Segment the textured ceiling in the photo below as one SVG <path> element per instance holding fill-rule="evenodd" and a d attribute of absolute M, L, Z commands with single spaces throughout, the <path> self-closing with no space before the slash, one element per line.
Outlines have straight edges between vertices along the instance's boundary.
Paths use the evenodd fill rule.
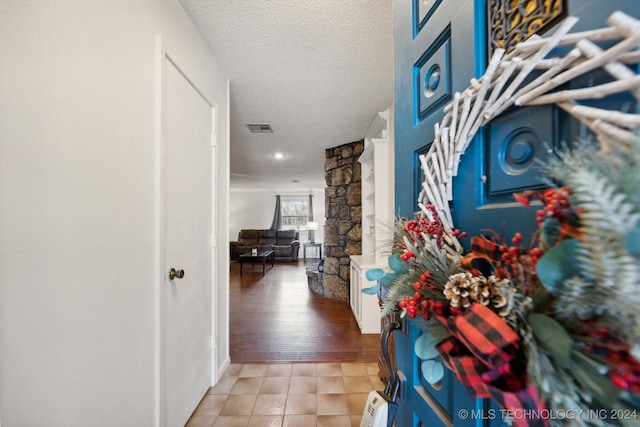
<path fill-rule="evenodd" d="M 324 149 L 362 139 L 377 113 L 390 107 L 393 99 L 393 25 L 392 0 L 322 0 L 318 1 L 298 0 L 179 0 L 230 79 L 231 127 L 231 188 L 297 188 L 304 189 L 324 187 Z M 249 123 L 270 123 L 274 133 L 252 134 L 245 126 Z M 287 156 L 282 160 L 276 160 L 272 156 L 277 151 Z"/>

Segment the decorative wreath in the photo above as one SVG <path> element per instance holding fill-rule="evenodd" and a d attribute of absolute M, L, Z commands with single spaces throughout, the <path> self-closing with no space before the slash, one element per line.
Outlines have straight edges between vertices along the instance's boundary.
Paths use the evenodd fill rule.
<path fill-rule="evenodd" d="M 627 65 L 640 63 L 640 22 L 617 11 L 608 18 L 608 28 L 569 34 L 577 18 L 567 18 L 550 38 L 532 38 L 517 45 L 509 55 L 497 49 L 483 74 L 445 108 L 445 118 L 435 126 L 435 139 L 428 153 L 420 157 L 425 178 L 419 197 L 420 212 L 412 219 L 397 219 L 388 270 L 371 269 L 366 278 L 379 282 L 364 293 L 384 292 L 383 315 L 400 307 L 409 317 L 422 321 L 424 331 L 415 343 L 415 353 L 422 361 L 422 375 L 429 383 L 438 384 L 445 368 L 451 369 L 473 397 L 493 397 L 517 425 L 562 425 L 569 419 L 578 425 L 640 425 L 640 186 L 640 138 L 636 132 L 640 115 L 583 106 L 577 101 L 628 91 L 640 101 L 640 77 Z M 596 140 L 577 142 L 573 148 L 557 153 L 542 167 L 551 188 L 541 191 L 526 191 L 513 196 L 525 206 L 538 198 L 542 203 L 536 218 L 539 228 L 527 245 L 521 232 L 509 238 L 495 233 L 471 238 L 471 251 L 464 253 L 458 239 L 467 235 L 454 228 L 448 201 L 453 199 L 452 184 L 461 157 L 479 129 L 510 107 L 555 103 L 592 129 Z M 615 78 L 613 82 L 591 87 L 558 91 L 559 86 L 600 67 Z M 556 46 L 573 46 L 564 57 L 546 58 Z M 606 42 L 610 47 L 603 51 L 596 42 Z M 543 70 L 539 76 L 528 79 L 534 70 Z"/>

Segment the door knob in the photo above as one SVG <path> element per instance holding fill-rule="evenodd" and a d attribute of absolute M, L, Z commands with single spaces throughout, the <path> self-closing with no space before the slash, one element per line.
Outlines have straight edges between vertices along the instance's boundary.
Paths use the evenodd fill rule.
<path fill-rule="evenodd" d="M 169 276 L 169 280 L 172 280 L 176 278 L 178 279 L 182 279 L 184 276 L 184 270 L 180 269 L 181 270 L 176 270 L 175 268 L 171 268 L 168 274 Z"/>

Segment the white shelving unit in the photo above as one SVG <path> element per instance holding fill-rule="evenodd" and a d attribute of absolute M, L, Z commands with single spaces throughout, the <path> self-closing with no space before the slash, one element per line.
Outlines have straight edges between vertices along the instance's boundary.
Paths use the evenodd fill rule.
<path fill-rule="evenodd" d="M 374 257 L 356 256 L 350 256 L 351 260 L 350 266 L 351 270 L 350 277 L 350 305 L 362 334 L 379 334 L 381 331 L 381 320 L 380 316 L 381 310 L 379 303 L 379 299 L 377 295 L 369 295 L 361 293 L 362 289 L 374 285 L 374 283 L 367 280 L 365 275 L 368 269 L 379 267 Z"/>
<path fill-rule="evenodd" d="M 385 231 L 391 227 L 391 215 L 392 207 L 389 200 L 389 170 L 386 166 L 389 155 L 389 139 L 376 139 L 365 141 L 365 148 L 359 160 L 361 164 L 362 176 L 362 255 L 376 257 L 379 250 L 385 243 L 386 236 Z"/>
<path fill-rule="evenodd" d="M 380 252 L 388 244 L 393 221 L 393 166 L 392 131 L 389 126 L 392 122 L 389 117 L 391 109 L 379 113 L 369 129 L 365 138 L 365 147 L 359 159 L 362 173 L 361 182 L 362 202 L 362 255 L 351 256 L 350 297 L 351 308 L 357 321 L 362 333 L 380 333 L 381 327 L 379 300 L 377 296 L 361 294 L 361 290 L 374 284 L 366 279 L 366 271 L 372 268 L 387 268 L 387 255 Z"/>

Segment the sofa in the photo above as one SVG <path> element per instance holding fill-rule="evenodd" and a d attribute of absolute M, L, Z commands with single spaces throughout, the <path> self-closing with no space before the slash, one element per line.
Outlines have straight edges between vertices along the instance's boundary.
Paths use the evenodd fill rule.
<path fill-rule="evenodd" d="M 238 260 L 238 255 L 251 252 L 255 247 L 259 251 L 270 249 L 274 250 L 274 257 L 276 261 L 297 261 L 299 251 L 300 243 L 298 239 L 298 232 L 295 230 L 274 230 L 244 229 L 239 232 L 237 240 L 230 242 L 230 254 L 231 260 Z"/>

